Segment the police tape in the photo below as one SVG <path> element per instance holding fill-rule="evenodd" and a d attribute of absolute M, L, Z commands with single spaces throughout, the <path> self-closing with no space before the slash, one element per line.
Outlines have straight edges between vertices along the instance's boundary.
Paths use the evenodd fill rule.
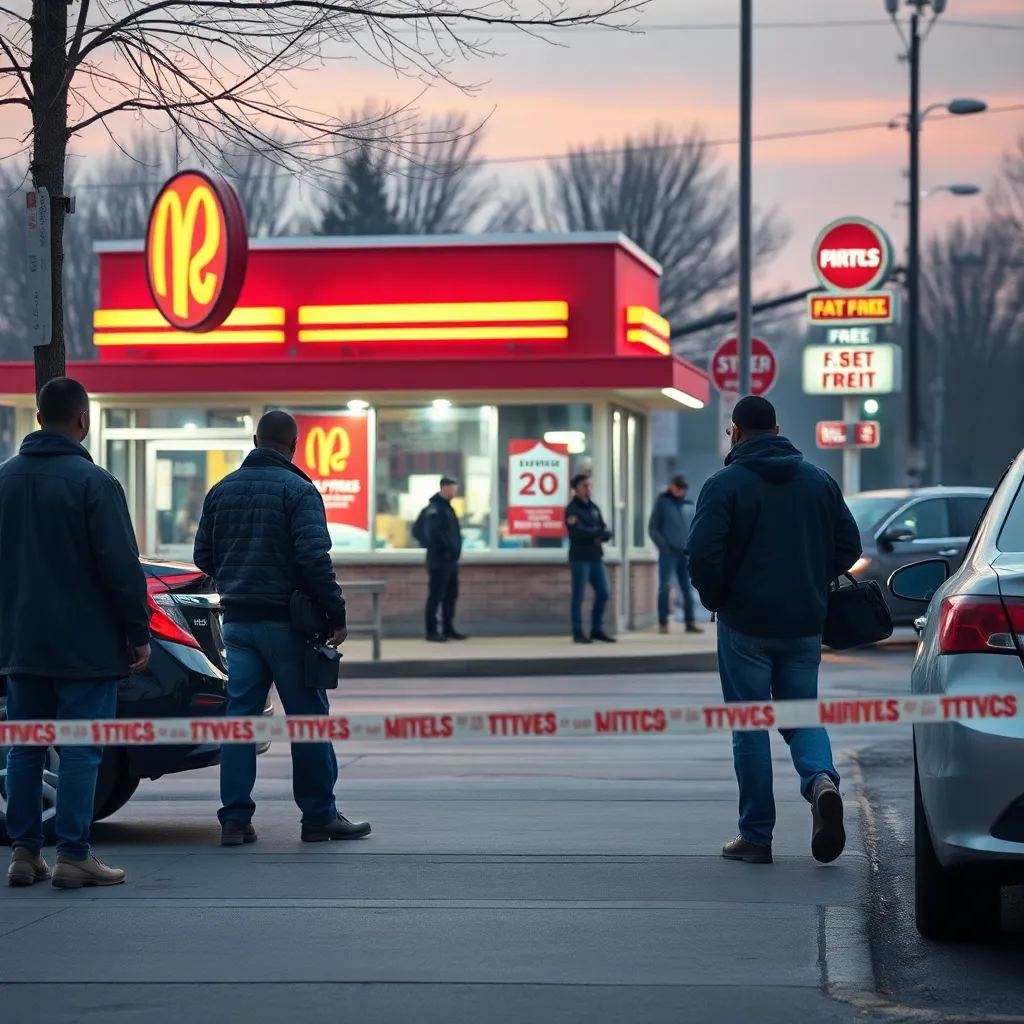
<path fill-rule="evenodd" d="M 340 716 L 293 716 L 41 721 L 0 721 L 0 746 L 239 744 L 275 742 L 300 743 L 330 741 L 408 741 L 670 735 L 826 726 L 830 728 L 952 722 L 974 722 L 1024 718 L 1024 704 L 1016 693 L 855 698 L 639 707 L 581 707 L 528 711 L 377 714 Z"/>

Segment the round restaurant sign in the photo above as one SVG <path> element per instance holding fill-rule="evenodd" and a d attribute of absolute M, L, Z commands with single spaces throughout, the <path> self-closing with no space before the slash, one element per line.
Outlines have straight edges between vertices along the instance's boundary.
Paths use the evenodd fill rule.
<path fill-rule="evenodd" d="M 169 323 L 179 330 L 198 332 L 212 331 L 223 323 L 237 303 L 245 277 L 248 253 L 247 225 L 243 205 L 234 187 L 224 179 L 189 169 L 175 175 L 163 186 L 152 207 L 147 232 L 145 254 L 147 281 L 154 304 Z"/>
<path fill-rule="evenodd" d="M 883 229 L 870 222 L 859 218 L 845 218 L 829 224 L 819 235 L 813 249 L 814 269 L 822 285 L 829 290 L 844 292 L 870 290 L 881 284 L 889 275 L 892 247 Z"/>

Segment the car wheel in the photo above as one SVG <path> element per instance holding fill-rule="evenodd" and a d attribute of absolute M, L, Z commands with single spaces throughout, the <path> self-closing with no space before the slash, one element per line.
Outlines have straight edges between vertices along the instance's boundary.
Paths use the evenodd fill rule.
<path fill-rule="evenodd" d="M 922 937 L 935 940 L 979 939 L 989 936 L 998 931 L 1000 921 L 1001 887 L 996 883 L 980 879 L 961 868 L 944 867 L 937 858 L 924 810 L 915 750 L 914 769 L 915 830 L 914 848 L 915 852 L 915 923 Z"/>
<path fill-rule="evenodd" d="M 45 753 L 42 794 L 43 824 L 44 843 L 50 844 L 55 841 L 56 798 L 59 778 L 60 758 L 59 751 L 53 747 L 48 747 Z M 7 844 L 9 839 L 6 829 L 7 792 L 7 755 L 10 747 L 0 745 L 0 842 Z M 107 751 L 98 776 L 96 794 L 97 806 L 108 800 L 108 793 L 113 781 L 111 772 L 108 766 L 111 752 Z M 0 721 L 6 720 L 6 700 L 0 697 Z"/>
<path fill-rule="evenodd" d="M 109 817 L 119 810 L 129 801 L 136 791 L 140 783 L 140 779 L 128 773 L 122 765 L 118 765 L 111 786 L 105 795 L 104 801 L 100 803 L 100 790 L 98 785 L 97 794 L 97 803 L 93 821 L 101 821 Z"/>

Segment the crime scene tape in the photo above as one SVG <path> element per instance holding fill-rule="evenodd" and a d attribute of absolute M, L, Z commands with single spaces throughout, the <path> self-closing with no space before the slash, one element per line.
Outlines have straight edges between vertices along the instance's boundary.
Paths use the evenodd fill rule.
<path fill-rule="evenodd" d="M 634 707 L 579 707 L 521 712 L 457 712 L 385 715 L 245 717 L 156 719 L 0 721 L 0 746 L 239 744 L 276 742 L 456 740 L 710 733 L 824 726 L 830 728 L 1015 719 L 1024 717 L 1024 706 L 1016 693 L 821 699 L 757 703 L 722 703 L 691 705 Z"/>

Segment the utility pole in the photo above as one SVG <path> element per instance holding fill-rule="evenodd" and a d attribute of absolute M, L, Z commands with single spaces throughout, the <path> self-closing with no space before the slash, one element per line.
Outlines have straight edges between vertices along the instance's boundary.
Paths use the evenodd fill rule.
<path fill-rule="evenodd" d="M 907 438 L 908 444 L 907 483 L 919 486 L 923 463 L 920 435 L 919 366 L 920 268 L 920 132 L 921 126 L 920 103 L 920 7 L 915 5 L 910 16 L 910 35 L 908 51 L 910 86 L 910 102 L 907 126 L 909 134 L 909 189 L 908 204 L 909 218 L 907 272 L 907 346 L 906 350 L 907 386 Z"/>
<path fill-rule="evenodd" d="M 740 95 L 739 200 L 739 265 L 737 330 L 738 350 L 738 393 L 741 398 L 751 393 L 752 297 L 752 22 L 752 0 L 741 0 L 740 39 Z"/>

